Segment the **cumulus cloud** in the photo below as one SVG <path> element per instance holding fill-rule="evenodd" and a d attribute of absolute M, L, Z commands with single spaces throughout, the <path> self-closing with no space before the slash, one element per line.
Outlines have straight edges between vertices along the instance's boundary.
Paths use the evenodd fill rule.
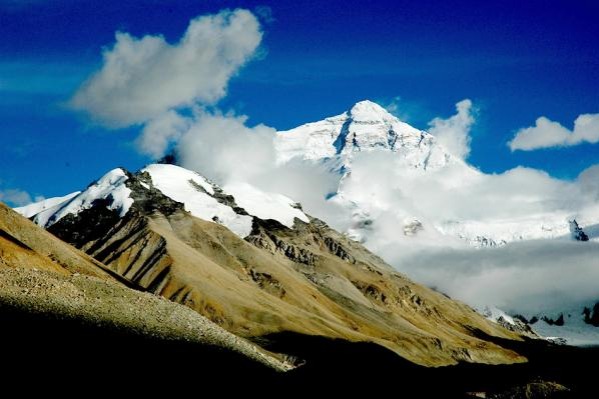
<path fill-rule="evenodd" d="M 447 119 L 436 118 L 429 122 L 429 132 L 437 137 L 439 143 L 445 147 L 450 152 L 459 158 L 466 159 L 470 152 L 470 145 L 471 141 L 470 132 L 471 128 L 475 121 L 474 112 L 472 101 L 468 99 L 464 99 L 456 104 L 456 114 Z"/>
<path fill-rule="evenodd" d="M 225 183 L 235 179 L 247 181 L 273 167 L 275 160 L 273 141 L 275 130 L 262 124 L 252 127 L 246 126 L 247 117 L 234 115 L 212 114 L 205 112 L 199 112 L 189 130 L 182 135 L 177 146 L 177 151 L 183 166 L 199 171 L 208 177 L 220 183 Z"/>
<path fill-rule="evenodd" d="M 28 192 L 18 189 L 7 189 L 5 190 L 0 190 L 0 201 L 4 202 L 12 206 L 18 207 L 26 205 L 32 203 L 32 196 Z M 36 197 L 36 201 L 43 200 L 43 197 Z"/>
<path fill-rule="evenodd" d="M 513 139 L 507 143 L 512 151 L 520 150 L 527 151 L 544 148 L 574 146 L 586 142 L 591 143 L 595 143 L 599 142 L 599 114 L 582 114 L 575 119 L 573 131 L 558 123 L 550 120 L 543 116 L 537 119 L 534 126 L 518 130 Z"/>
<path fill-rule="evenodd" d="M 206 105 L 213 104 L 225 96 L 229 80 L 252 56 L 261 42 L 262 34 L 259 23 L 255 16 L 247 10 L 238 9 L 233 11 L 226 10 L 214 15 L 201 16 L 190 21 L 188 28 L 178 43 L 170 44 L 161 36 L 147 35 L 139 39 L 123 32 L 117 32 L 114 46 L 104 51 L 102 68 L 80 87 L 71 100 L 71 106 L 75 109 L 87 112 L 95 120 L 107 126 L 116 128 L 147 122 L 173 109 L 200 104 Z"/>
<path fill-rule="evenodd" d="M 534 215 L 561 210 L 573 209 L 586 203 L 588 199 L 582 194 L 578 184 L 553 178 L 546 173 L 535 169 L 518 167 L 500 174 L 484 174 L 472 168 L 465 169 L 462 165 L 451 165 L 439 170 L 417 171 L 401 168 L 400 161 L 394 154 L 382 152 L 360 153 L 354 160 L 350 177 L 343 181 L 342 191 L 350 198 L 368 208 L 403 210 L 407 216 L 420 216 L 425 215 L 437 224 L 449 220 L 477 220 L 509 218 Z"/>

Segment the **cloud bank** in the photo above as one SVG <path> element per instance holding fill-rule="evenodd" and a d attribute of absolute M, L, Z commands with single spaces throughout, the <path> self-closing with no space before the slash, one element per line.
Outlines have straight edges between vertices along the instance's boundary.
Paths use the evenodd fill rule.
<path fill-rule="evenodd" d="M 397 266 L 399 270 L 407 273 L 418 281 L 436 287 L 450 296 L 481 308 L 491 304 L 507 311 L 523 314 L 529 317 L 540 312 L 554 314 L 583 306 L 593 305 L 599 298 L 599 288 L 596 283 L 599 276 L 597 261 L 599 257 L 599 243 L 593 242 L 584 243 L 568 241 L 532 241 L 510 244 L 501 248 L 481 250 L 467 249 L 444 249 L 422 252 L 404 259 Z"/>
<path fill-rule="evenodd" d="M 574 146 L 585 142 L 593 144 L 599 142 L 599 114 L 582 114 L 575 119 L 573 131 L 558 123 L 550 120 L 543 116 L 537 119 L 534 126 L 518 130 L 513 139 L 508 144 L 512 152 L 518 150 L 529 151 L 544 148 Z"/>
<path fill-rule="evenodd" d="M 247 10 L 238 9 L 233 11 L 226 10 L 214 15 L 201 16 L 190 21 L 188 28 L 178 43 L 170 44 L 161 36 L 148 35 L 138 39 L 125 32 L 117 32 L 114 46 L 104 51 L 102 68 L 80 87 L 71 100 L 71 106 L 75 109 L 87 112 L 96 121 L 110 127 L 117 128 L 147 122 L 173 109 L 201 104 L 206 105 L 214 104 L 226 95 L 227 84 L 232 76 L 250 59 L 261 42 L 262 34 L 259 23 L 255 16 Z"/>

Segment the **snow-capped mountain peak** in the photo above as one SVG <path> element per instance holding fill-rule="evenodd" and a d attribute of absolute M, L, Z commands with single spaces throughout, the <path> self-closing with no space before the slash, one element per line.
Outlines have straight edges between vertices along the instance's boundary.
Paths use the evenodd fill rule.
<path fill-rule="evenodd" d="M 371 101 L 365 100 L 355 104 L 342 114 L 300 126 L 291 130 L 278 132 L 276 139 L 277 158 L 281 164 L 295 158 L 313 161 L 334 160 L 340 169 L 350 169 L 352 160 L 357 152 L 384 151 L 396 153 L 399 162 L 409 168 L 424 169 L 438 169 L 456 160 L 454 157 L 440 145 L 432 135 L 413 127 L 394 116 L 381 106 Z"/>

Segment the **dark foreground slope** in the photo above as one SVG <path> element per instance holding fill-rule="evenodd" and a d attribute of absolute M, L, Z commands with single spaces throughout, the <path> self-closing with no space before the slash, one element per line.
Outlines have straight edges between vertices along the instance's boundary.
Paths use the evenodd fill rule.
<path fill-rule="evenodd" d="M 2 327 L 0 338 L 3 343 L 3 354 L 0 369 L 4 384 L 22 385 L 32 383 L 27 390 L 67 393 L 109 391 L 146 393 L 159 392 L 169 387 L 173 390 L 191 391 L 193 382 L 198 380 L 239 382 L 257 378 L 266 381 L 275 381 L 279 372 L 242 354 L 219 346 L 178 339 L 167 339 L 157 336 L 139 334 L 134 331 L 107 325 L 100 326 L 75 319 L 64 319 L 51 314 L 30 313 L 6 304 L 0 304 L 0 323 Z M 177 387 L 176 381 L 186 382 Z M 82 386 L 87 386 L 86 391 L 80 391 Z"/>
<path fill-rule="evenodd" d="M 594 374 L 593 364 L 598 354 L 598 350 L 555 346 L 533 341 L 518 343 L 514 349 L 529 356 L 530 363 L 509 365 L 485 365 L 466 363 L 455 366 L 429 368 L 416 365 L 399 357 L 394 353 L 376 344 L 351 342 L 291 333 L 272 335 L 260 342 L 273 351 L 290 353 L 302 360 L 303 365 L 291 371 L 281 373 L 233 352 L 182 340 L 165 340 L 158 337 L 144 336 L 110 326 L 98 326 L 74 320 L 61 320 L 47 314 L 35 314 L 2 304 L 0 310 L 1 336 L 4 348 L 0 370 L 5 386 L 22 386 L 23 372 L 29 382 L 25 385 L 27 392 L 61 393 L 68 396 L 89 393 L 151 395 L 166 394 L 180 396 L 217 397 L 240 393 L 244 396 L 279 397 L 306 395 L 313 397 L 335 397 L 386 396 L 400 398 L 468 398 L 468 392 L 487 392 L 490 398 L 492 392 L 505 392 L 534 381 L 555 382 L 569 387 L 571 391 L 542 396 L 511 395 L 501 397 L 518 398 L 596 398 Z M 512 340 L 502 345 L 515 344 Z"/>
<path fill-rule="evenodd" d="M 419 366 L 396 356 L 379 346 L 368 343 L 351 343 L 340 340 L 332 340 L 287 333 L 270 336 L 260 343 L 266 348 L 291 354 L 306 360 L 306 364 L 280 376 L 286 385 L 308 392 L 313 391 L 313 387 L 321 387 L 322 392 L 334 392 L 350 394 L 363 394 L 392 393 L 392 397 L 419 398 L 472 398 L 477 393 L 486 393 L 486 398 L 598 398 L 595 363 L 599 352 L 599 348 L 582 348 L 554 345 L 541 340 L 527 339 L 523 341 L 501 340 L 497 343 L 527 356 L 530 362 L 508 365 L 488 365 L 463 362 L 457 365 L 433 368 Z M 520 390 L 535 392 L 534 384 L 547 388 L 546 396 L 524 395 Z M 555 389 L 555 385 L 568 388 L 567 392 Z M 484 339 L 495 340 L 488 336 Z"/>

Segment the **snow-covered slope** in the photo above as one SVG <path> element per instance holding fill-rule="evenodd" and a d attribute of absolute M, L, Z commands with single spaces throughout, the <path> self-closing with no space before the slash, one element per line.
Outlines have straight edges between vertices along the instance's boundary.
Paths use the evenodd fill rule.
<path fill-rule="evenodd" d="M 297 204 L 287 197 L 280 194 L 272 193 L 266 193 L 246 183 L 237 183 L 225 185 L 225 190 L 235 198 L 238 205 L 243 208 L 252 215 L 262 219 L 273 219 L 288 227 L 292 228 L 296 218 L 306 223 L 309 223 L 309 219 L 299 207 L 299 204 Z"/>
<path fill-rule="evenodd" d="M 220 202 L 214 197 L 215 187 L 199 174 L 177 166 L 161 164 L 154 164 L 142 169 L 142 172 L 148 172 L 155 187 L 168 197 L 184 204 L 186 210 L 198 218 L 217 222 L 223 224 L 239 236 L 244 237 L 250 234 L 252 226 L 252 216 L 236 213 L 231 207 Z"/>
<path fill-rule="evenodd" d="M 561 315 L 563 314 L 564 323 L 558 325 L 553 322 L 553 319 L 543 319 L 542 317 L 531 326 L 534 331 L 541 336 L 549 340 L 554 342 L 577 346 L 595 346 L 599 345 L 599 327 L 586 323 L 580 309 L 573 310 L 559 313 Z"/>
<path fill-rule="evenodd" d="M 246 184 L 231 185 L 227 192 L 197 173 L 174 165 L 162 164 L 154 164 L 146 167 L 135 175 L 118 168 L 109 172 L 82 192 L 17 208 L 16 211 L 27 217 L 31 218 L 42 227 L 49 227 L 68 215 L 76 216 L 82 211 L 98 205 L 117 211 L 120 217 L 124 217 L 135 202 L 132 187 L 136 181 L 135 190 L 158 190 L 167 197 L 182 204 L 186 210 L 196 217 L 224 225 L 240 237 L 247 237 L 252 230 L 253 218 L 272 219 L 292 229 L 296 219 L 308 223 L 309 219 L 292 200 L 279 194 L 266 193 Z"/>

